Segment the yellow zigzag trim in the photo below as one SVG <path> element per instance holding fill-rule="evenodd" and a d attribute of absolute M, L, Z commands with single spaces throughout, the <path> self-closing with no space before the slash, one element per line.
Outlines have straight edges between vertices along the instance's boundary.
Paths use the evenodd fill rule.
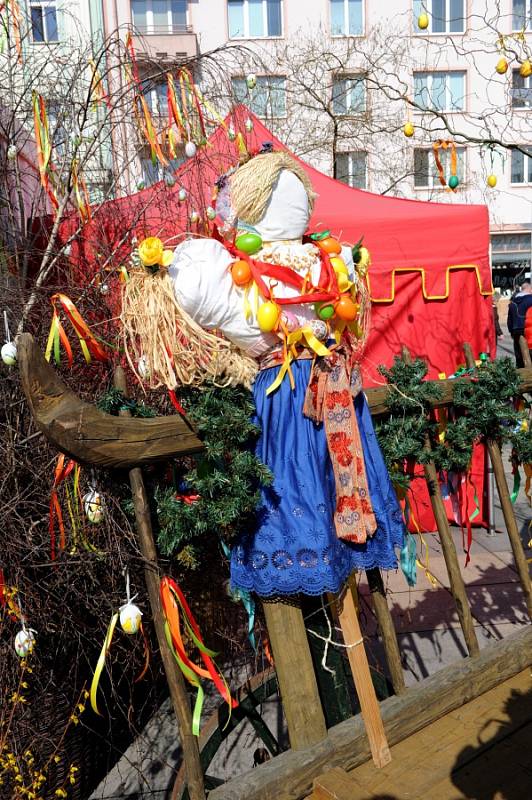
<path fill-rule="evenodd" d="M 396 293 L 395 280 L 396 273 L 417 272 L 421 273 L 422 281 L 422 290 L 424 298 L 428 300 L 444 300 L 448 299 L 450 290 L 450 272 L 460 270 L 474 270 L 477 278 L 480 294 L 484 296 L 489 296 L 493 295 L 493 288 L 491 282 L 489 290 L 484 290 L 482 284 L 480 273 L 477 265 L 467 264 L 463 265 L 455 265 L 447 267 L 445 278 L 445 294 L 441 295 L 431 295 L 427 293 L 426 286 L 426 275 L 425 268 L 419 267 L 412 267 L 394 268 L 392 271 L 392 293 L 391 297 L 378 298 L 374 297 L 371 291 L 371 267 L 368 272 L 367 279 L 371 300 L 374 303 L 385 303 L 394 302 Z"/>

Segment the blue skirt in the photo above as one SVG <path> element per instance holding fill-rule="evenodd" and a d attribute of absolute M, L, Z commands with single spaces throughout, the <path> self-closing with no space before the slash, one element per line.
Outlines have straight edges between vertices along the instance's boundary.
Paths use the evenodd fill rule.
<path fill-rule="evenodd" d="M 320 595 L 325 592 L 336 593 L 353 570 L 374 568 L 393 569 L 397 567 L 395 548 L 403 547 L 404 527 L 401 511 L 381 454 L 365 397 L 360 393 L 354 402 L 361 438 L 370 495 L 378 527 L 374 535 L 363 544 L 350 543 L 337 538 L 333 517 L 336 504 L 335 482 L 323 425 L 314 423 L 303 415 L 302 410 L 312 362 L 300 359 L 292 365 L 296 389 L 292 391 L 287 377 L 272 395 L 266 397 L 266 390 L 276 377 L 279 366 L 261 371 L 256 378 L 253 389 L 256 408 L 256 423 L 263 429 L 256 446 L 256 456 L 273 471 L 274 483 L 263 490 L 255 528 L 246 533 L 234 547 L 231 556 L 231 584 L 264 596 L 296 594 Z"/>

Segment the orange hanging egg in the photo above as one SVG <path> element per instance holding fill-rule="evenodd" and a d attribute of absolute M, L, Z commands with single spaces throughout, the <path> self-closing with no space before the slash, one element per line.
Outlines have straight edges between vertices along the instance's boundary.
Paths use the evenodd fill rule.
<path fill-rule="evenodd" d="M 319 248 L 332 255 L 335 255 L 341 253 L 341 244 L 335 239 L 331 237 L 327 237 L 316 242 Z"/>
<path fill-rule="evenodd" d="M 354 321 L 358 313 L 359 307 L 351 298 L 349 295 L 346 294 L 341 296 L 335 307 L 336 316 L 344 321 L 349 322 Z"/>
<path fill-rule="evenodd" d="M 231 273 L 234 283 L 238 286 L 244 286 L 248 284 L 252 278 L 251 268 L 247 262 L 243 260 L 236 260 L 231 267 Z"/>

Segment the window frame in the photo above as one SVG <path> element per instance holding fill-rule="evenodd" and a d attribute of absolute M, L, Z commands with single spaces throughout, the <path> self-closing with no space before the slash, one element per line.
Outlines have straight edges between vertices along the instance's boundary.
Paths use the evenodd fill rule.
<path fill-rule="evenodd" d="M 436 173 L 436 167 L 432 148 L 428 147 L 415 147 L 413 150 L 413 176 L 414 190 L 425 191 L 429 191 L 440 190 L 444 191 L 449 187 L 441 184 L 437 175 L 430 170 L 431 159 L 434 166 L 434 170 Z M 427 185 L 416 185 L 415 155 L 417 151 L 427 153 L 429 158 L 428 181 Z M 456 147 L 457 155 L 457 175 L 461 185 L 466 184 L 467 172 L 467 148 L 463 146 Z M 462 153 L 461 167 L 462 165 L 462 175 L 460 175 L 460 164 L 459 153 Z M 446 157 L 450 158 L 450 151 L 443 151 Z M 440 151 L 440 159 L 441 161 L 442 151 Z"/>
<path fill-rule="evenodd" d="M 513 69 L 512 72 L 511 95 L 511 105 L 512 111 L 530 111 L 532 108 L 532 76 L 524 77 L 520 75 L 519 69 Z M 513 96 L 515 91 L 523 90 L 524 89 L 529 91 L 529 99 L 522 100 L 522 105 L 517 105 L 514 101 L 517 99 Z M 517 78 L 523 82 L 523 87 L 515 87 L 514 83 L 516 78 Z"/>
<path fill-rule="evenodd" d="M 271 84 L 268 88 L 268 101 L 270 108 L 266 110 L 267 114 L 262 114 L 261 111 L 253 107 L 253 95 L 247 87 L 246 82 L 246 77 L 239 75 L 235 75 L 231 77 L 231 84 L 233 96 L 238 103 L 243 103 L 248 106 L 250 111 L 256 116 L 261 119 L 286 119 L 288 114 L 287 93 L 286 85 L 287 81 L 287 76 L 283 74 L 271 73 L 259 75 L 255 76 L 257 81 L 256 89 L 264 79 L 277 78 L 283 80 L 284 107 L 284 111 L 280 114 L 274 113 L 273 105 L 271 103 Z M 242 81 L 242 87 L 247 91 L 247 97 L 239 97 L 238 93 L 235 89 L 235 81 Z"/>
<path fill-rule="evenodd" d="M 520 146 L 529 148 L 530 152 L 528 156 L 515 149 L 511 149 L 510 168 L 510 186 L 518 187 L 523 186 L 532 186 L 532 145 L 520 145 Z M 513 181 L 512 177 L 513 169 L 513 158 L 515 152 L 516 153 L 523 157 L 523 177 L 525 177 L 526 169 L 526 164 L 525 159 L 528 158 L 528 180 L 518 181 Z"/>
<path fill-rule="evenodd" d="M 433 0 L 413 0 L 412 6 L 413 28 L 414 35 L 425 36 L 464 36 L 467 32 L 467 22 L 468 0 L 462 0 L 463 6 L 462 12 L 463 16 L 463 30 L 459 31 L 451 31 L 446 29 L 450 26 L 451 17 L 450 12 L 450 5 L 452 0 L 444 0 L 446 8 L 445 15 L 445 21 L 446 31 L 432 31 L 432 18 L 433 20 L 432 4 Z M 424 30 L 419 29 L 417 22 L 418 18 L 421 13 L 427 13 L 429 20 L 429 27 Z M 427 8 L 430 3 L 430 9 Z"/>
<path fill-rule="evenodd" d="M 154 166 L 150 154 L 150 149 L 148 145 L 144 145 L 138 150 L 137 155 L 140 165 L 141 176 L 144 183 L 144 188 L 147 188 L 161 181 L 165 180 L 168 175 L 174 175 L 178 168 L 185 162 L 186 158 L 184 151 L 184 146 L 180 148 L 178 158 L 174 159 L 170 159 L 168 165 L 163 165 L 158 160 Z M 152 181 L 147 181 L 147 175 L 150 170 L 156 172 L 156 178 Z M 149 168 L 145 170 L 145 164 Z"/>
<path fill-rule="evenodd" d="M 266 33 L 263 35 L 251 35 L 249 29 L 249 0 L 242 0 L 243 6 L 244 33 L 239 36 L 232 36 L 230 31 L 229 12 L 230 0 L 227 0 L 226 6 L 227 10 L 226 21 L 227 19 L 227 37 L 229 41 L 244 40 L 282 39 L 284 36 L 284 0 L 278 0 L 279 4 L 279 12 L 281 29 L 279 34 L 272 34 Z M 261 0 L 263 24 L 263 29 L 267 31 L 268 26 L 267 5 L 268 0 Z"/>
<path fill-rule="evenodd" d="M 146 6 L 146 27 L 135 25 L 133 9 L 133 4 L 130 0 L 130 14 L 132 26 L 142 35 L 174 35 L 184 31 L 185 33 L 188 28 L 189 12 L 189 5 L 188 0 L 185 0 L 185 20 L 184 25 L 173 23 L 172 0 L 166 0 L 167 8 L 167 25 L 166 30 L 162 30 L 154 25 L 153 6 L 153 0 L 142 0 Z"/>
<path fill-rule="evenodd" d="M 463 113 L 467 111 L 467 93 L 468 75 L 467 70 L 457 69 L 450 69 L 446 70 L 417 70 L 413 71 L 413 93 L 414 101 L 417 102 L 416 93 L 416 75 L 427 75 L 430 79 L 430 89 L 426 86 L 432 101 L 432 82 L 435 75 L 445 75 L 446 79 L 445 93 L 446 97 L 446 106 L 442 109 L 433 106 L 416 109 L 416 113 L 429 113 L 436 112 L 448 114 Z M 463 75 L 463 107 L 459 108 L 451 108 L 447 107 L 448 100 L 452 98 L 450 87 L 447 80 L 451 75 Z"/>
<path fill-rule="evenodd" d="M 351 188 L 355 188 L 360 190 L 367 191 L 369 183 L 368 154 L 367 150 L 358 149 L 356 150 L 350 150 L 338 152 L 336 154 L 336 162 L 340 156 L 341 157 L 347 156 L 348 162 L 348 174 L 349 180 L 344 181 L 337 176 L 337 168 L 335 163 L 335 179 L 343 183 Z M 364 186 L 359 186 L 351 182 L 351 175 L 354 176 L 355 172 L 352 168 L 352 157 L 355 155 L 364 155 Z"/>
<path fill-rule="evenodd" d="M 56 44 L 60 42 L 58 5 L 56 0 L 30 0 L 28 5 L 29 15 L 29 21 L 31 32 L 31 43 L 37 45 Z M 42 41 L 35 39 L 34 33 L 33 12 L 34 9 L 41 9 L 41 18 L 43 38 Z M 44 12 L 45 8 L 50 8 L 54 10 L 55 22 L 55 26 L 57 37 L 53 39 L 48 37 L 48 29 L 47 18 Z"/>
<path fill-rule="evenodd" d="M 524 32 L 532 32 L 532 0 L 524 0 L 525 4 L 525 19 L 529 22 L 525 25 Z M 514 19 L 516 15 L 514 11 L 514 4 L 515 0 L 512 0 L 511 8 L 512 24 L 512 32 L 518 32 L 524 29 L 521 27 L 515 27 Z"/>
<path fill-rule="evenodd" d="M 363 73 L 354 73 L 344 74 L 341 73 L 333 75 L 331 87 L 331 106 L 334 116 L 340 118 L 350 118 L 367 113 L 368 107 L 368 102 L 366 80 L 366 75 Z M 363 89 L 363 107 L 355 110 L 348 109 L 347 98 L 350 97 L 353 91 L 353 85 L 341 96 L 345 97 L 345 111 L 336 112 L 335 103 L 339 98 L 335 98 L 335 92 L 334 88 L 335 84 L 343 81 L 349 81 L 356 82 L 362 85 Z"/>
<path fill-rule="evenodd" d="M 361 26 L 361 33 L 355 33 L 346 32 L 338 33 L 333 33 L 332 18 L 332 0 L 329 0 L 328 6 L 329 10 L 329 29 L 331 38 L 351 38 L 364 37 L 366 28 L 366 15 L 365 0 L 361 0 L 361 9 L 362 13 Z M 348 29 L 349 23 L 349 0 L 343 0 L 344 10 L 344 27 Z"/>

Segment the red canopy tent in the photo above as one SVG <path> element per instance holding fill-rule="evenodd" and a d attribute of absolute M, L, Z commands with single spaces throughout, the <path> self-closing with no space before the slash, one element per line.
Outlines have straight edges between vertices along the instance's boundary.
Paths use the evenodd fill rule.
<path fill-rule="evenodd" d="M 349 187 L 300 162 L 307 172 L 318 196 L 310 224 L 310 230 L 328 229 L 345 243 L 355 243 L 362 235 L 372 257 L 369 279 L 373 307 L 372 328 L 363 366 L 364 384 L 369 387 L 383 382 L 376 368 L 381 364 L 390 365 L 403 346 L 407 346 L 412 355 L 424 358 L 429 363 L 429 378 L 452 374 L 463 360 L 462 344 L 469 341 L 475 354 L 496 354 L 492 311 L 488 213 L 486 206 L 422 202 L 378 195 Z M 138 236 L 158 235 L 172 247 L 186 231 L 206 233 L 205 223 L 190 225 L 189 216 L 194 209 L 205 219 L 205 208 L 211 203 L 215 179 L 238 160 L 237 142 L 229 140 L 226 126 L 220 126 L 194 157 L 182 164 L 175 174 L 175 184 L 170 187 L 162 182 L 130 196 L 111 201 L 99 208 L 74 242 L 78 263 L 93 269 L 122 242 L 125 252 L 131 249 L 130 238 L 125 232 L 135 230 Z M 265 142 L 272 142 L 274 149 L 287 149 L 256 117 L 241 106 L 230 116 L 234 129 L 242 132 L 249 150 L 256 150 Z M 434 524 L 426 492 L 420 487 L 414 492 L 417 521 L 424 530 L 433 530 Z M 481 511 L 475 522 L 487 522 L 484 510 L 484 457 L 477 453 L 471 477 L 478 489 Z M 60 237 L 66 242 L 77 227 L 77 219 L 69 218 L 63 224 Z M 245 132 L 244 120 L 249 117 L 253 123 L 252 131 Z M 179 202 L 179 192 L 186 190 L 186 200 Z M 470 488 L 469 500 L 472 511 L 474 493 Z"/>

